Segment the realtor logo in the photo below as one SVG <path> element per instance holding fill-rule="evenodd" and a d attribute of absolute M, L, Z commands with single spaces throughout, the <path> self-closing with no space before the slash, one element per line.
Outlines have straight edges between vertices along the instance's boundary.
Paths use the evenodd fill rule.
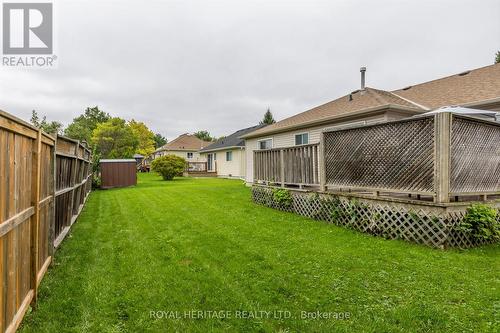
<path fill-rule="evenodd" d="M 3 54 L 2 65 L 7 66 L 38 67 L 53 67 L 57 57 L 53 54 L 53 4 L 49 2 L 43 3 L 31 3 L 10 2 L 3 3 L 2 26 L 3 48 Z M 25 56 L 27 55 L 40 55 L 38 56 Z"/>
<path fill-rule="evenodd" d="M 53 44 L 53 18 L 52 3 L 3 3 L 3 54 L 52 54 Z"/>

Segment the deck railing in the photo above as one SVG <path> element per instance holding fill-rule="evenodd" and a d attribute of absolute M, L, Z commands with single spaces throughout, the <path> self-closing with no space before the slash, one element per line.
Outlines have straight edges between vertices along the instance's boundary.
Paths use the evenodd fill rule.
<path fill-rule="evenodd" d="M 188 162 L 187 165 L 187 170 L 185 171 L 192 172 L 207 172 L 207 162 Z"/>
<path fill-rule="evenodd" d="M 272 183 L 284 185 L 289 185 L 310 186 L 319 184 L 319 167 L 318 144 L 307 145 L 254 151 L 254 180 L 259 182 Z"/>

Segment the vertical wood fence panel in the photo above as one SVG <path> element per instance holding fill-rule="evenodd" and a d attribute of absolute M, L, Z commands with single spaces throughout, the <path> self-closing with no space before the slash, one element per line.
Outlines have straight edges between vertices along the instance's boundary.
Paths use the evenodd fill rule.
<path fill-rule="evenodd" d="M 319 184 L 319 145 L 316 144 L 298 146 L 254 151 L 254 180 L 272 183 L 280 183 L 283 185 L 302 185 L 306 186 Z"/>
<path fill-rule="evenodd" d="M 60 184 L 65 182 L 67 175 L 75 172 L 77 164 L 65 165 L 56 154 L 56 145 L 60 142 L 66 154 L 64 158 L 81 161 L 79 173 L 79 186 L 66 193 L 70 193 L 75 189 L 80 192 L 77 213 L 81 210 L 85 199 L 90 191 L 90 184 L 85 180 L 90 179 L 90 152 L 86 146 L 74 141 L 60 137 L 56 139 L 44 133 L 25 122 L 0 110 L 0 332 L 15 332 L 30 305 L 35 305 L 38 285 L 49 267 L 54 249 L 57 213 L 65 214 L 74 220 L 73 207 L 58 205 L 57 189 Z M 81 158 L 76 154 L 78 150 L 81 154 Z M 73 147 L 73 153 L 67 149 Z"/>
<path fill-rule="evenodd" d="M 90 192 L 91 186 L 91 156 L 90 151 L 86 144 L 62 136 L 58 136 L 56 144 L 56 189 L 55 196 L 56 200 L 55 211 L 55 230 L 54 234 L 55 238 L 54 245 L 57 248 L 61 243 L 79 214 Z"/>

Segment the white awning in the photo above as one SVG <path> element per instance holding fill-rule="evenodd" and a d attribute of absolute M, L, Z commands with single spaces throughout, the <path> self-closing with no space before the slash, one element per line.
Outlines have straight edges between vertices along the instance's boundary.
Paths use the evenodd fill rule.
<path fill-rule="evenodd" d="M 458 114 L 487 118 L 493 120 L 500 121 L 500 112 L 486 110 L 482 110 L 462 107 L 460 106 L 445 106 L 447 107 L 442 107 L 432 111 L 427 112 L 424 114 L 433 114 L 447 112 Z"/>

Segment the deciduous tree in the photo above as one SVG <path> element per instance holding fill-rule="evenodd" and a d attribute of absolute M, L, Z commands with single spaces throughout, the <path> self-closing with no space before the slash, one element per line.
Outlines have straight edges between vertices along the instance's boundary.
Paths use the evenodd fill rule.
<path fill-rule="evenodd" d="M 167 139 L 159 133 L 156 133 L 154 137 L 155 144 L 155 148 L 159 148 L 166 144 L 167 143 Z"/>
<path fill-rule="evenodd" d="M 129 122 L 129 125 L 139 142 L 138 147 L 136 153 L 146 156 L 152 153 L 155 149 L 155 142 L 154 138 L 155 136 L 153 132 L 142 122 L 138 122 L 133 119 Z"/>
<path fill-rule="evenodd" d="M 106 122 L 98 124 L 92 133 L 91 142 L 94 148 L 94 152 L 102 158 L 131 158 L 137 150 L 139 145 L 139 141 L 131 128 L 124 119 L 119 118 L 112 118 Z"/>
<path fill-rule="evenodd" d="M 92 133 L 99 123 L 103 123 L 107 121 L 111 118 L 109 114 L 99 110 L 98 106 L 93 107 L 87 107 L 83 114 L 73 119 L 73 122 L 65 129 L 64 134 L 69 137 L 75 139 L 80 140 L 84 140 L 90 142 L 91 136 L 92 138 Z"/>
<path fill-rule="evenodd" d="M 194 136 L 195 136 L 199 139 L 205 141 L 214 141 L 214 139 L 207 130 L 201 130 L 196 132 L 195 131 Z"/>

